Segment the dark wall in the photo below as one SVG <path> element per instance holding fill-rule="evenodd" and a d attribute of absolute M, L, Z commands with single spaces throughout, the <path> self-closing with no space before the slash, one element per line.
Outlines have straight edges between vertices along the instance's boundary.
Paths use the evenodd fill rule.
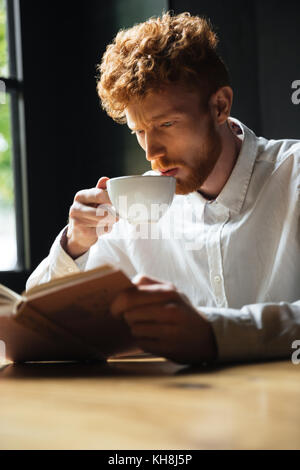
<path fill-rule="evenodd" d="M 292 93 L 291 85 L 294 80 L 300 80 L 300 30 L 299 26 L 300 10 L 300 2 L 296 0 L 287 0 L 283 2 L 276 2 L 272 0 L 221 0 L 170 0 L 170 6 L 175 13 L 187 11 L 193 14 L 204 15 L 211 20 L 220 39 L 219 50 L 229 69 L 231 75 L 234 92 L 234 99 L 232 115 L 242 121 L 259 135 L 263 135 L 268 138 L 300 138 L 300 105 L 293 104 L 291 99 Z"/>
<path fill-rule="evenodd" d="M 291 98 L 293 91 L 291 87 L 292 82 L 300 79 L 300 2 L 295 0 L 287 0 L 283 2 L 276 2 L 269 0 L 257 1 L 256 6 L 259 59 L 258 66 L 259 88 L 261 99 L 261 105 L 260 109 L 263 132 L 268 138 L 295 138 L 300 139 L 300 105 L 293 104 Z"/>

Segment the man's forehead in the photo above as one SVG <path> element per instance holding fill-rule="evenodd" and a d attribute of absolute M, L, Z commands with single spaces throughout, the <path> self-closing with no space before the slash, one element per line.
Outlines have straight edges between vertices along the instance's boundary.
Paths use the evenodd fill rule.
<path fill-rule="evenodd" d="M 191 103 L 195 103 L 195 98 L 196 92 L 190 92 L 179 90 L 170 89 L 166 91 L 154 93 L 154 92 L 148 94 L 144 99 L 134 100 L 130 102 L 125 111 L 128 127 L 134 127 L 137 122 L 140 123 L 152 122 L 158 120 L 166 118 L 169 116 L 177 114 L 184 114 L 190 109 Z"/>

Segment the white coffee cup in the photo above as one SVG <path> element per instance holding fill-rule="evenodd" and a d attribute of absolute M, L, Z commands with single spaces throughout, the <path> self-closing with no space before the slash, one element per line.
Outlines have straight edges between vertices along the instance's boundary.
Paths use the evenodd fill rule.
<path fill-rule="evenodd" d="M 107 181 L 106 185 L 109 197 L 119 217 L 123 218 L 132 224 L 151 223 L 156 223 L 161 218 L 171 205 L 174 197 L 176 185 L 176 180 L 173 176 L 135 175 L 113 178 Z"/>

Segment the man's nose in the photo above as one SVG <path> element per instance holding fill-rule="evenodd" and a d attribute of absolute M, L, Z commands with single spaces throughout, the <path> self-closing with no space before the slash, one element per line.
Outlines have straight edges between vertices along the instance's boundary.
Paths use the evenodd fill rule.
<path fill-rule="evenodd" d="M 165 148 L 162 144 L 162 143 L 152 138 L 146 137 L 146 146 L 145 150 L 146 154 L 146 159 L 149 161 L 155 160 L 155 159 L 164 157 L 166 153 Z"/>

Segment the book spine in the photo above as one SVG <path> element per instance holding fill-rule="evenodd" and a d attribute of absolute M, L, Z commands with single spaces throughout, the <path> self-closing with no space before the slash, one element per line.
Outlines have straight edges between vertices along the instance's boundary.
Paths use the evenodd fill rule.
<path fill-rule="evenodd" d="M 13 317 L 15 321 L 38 334 L 40 336 L 54 344 L 58 342 L 62 342 L 70 348 L 74 348 L 80 355 L 85 356 L 90 359 L 105 360 L 105 357 L 95 348 L 85 343 L 82 339 L 70 332 L 65 328 L 50 320 L 36 310 L 31 307 L 25 302 L 20 304 L 18 312 Z"/>

